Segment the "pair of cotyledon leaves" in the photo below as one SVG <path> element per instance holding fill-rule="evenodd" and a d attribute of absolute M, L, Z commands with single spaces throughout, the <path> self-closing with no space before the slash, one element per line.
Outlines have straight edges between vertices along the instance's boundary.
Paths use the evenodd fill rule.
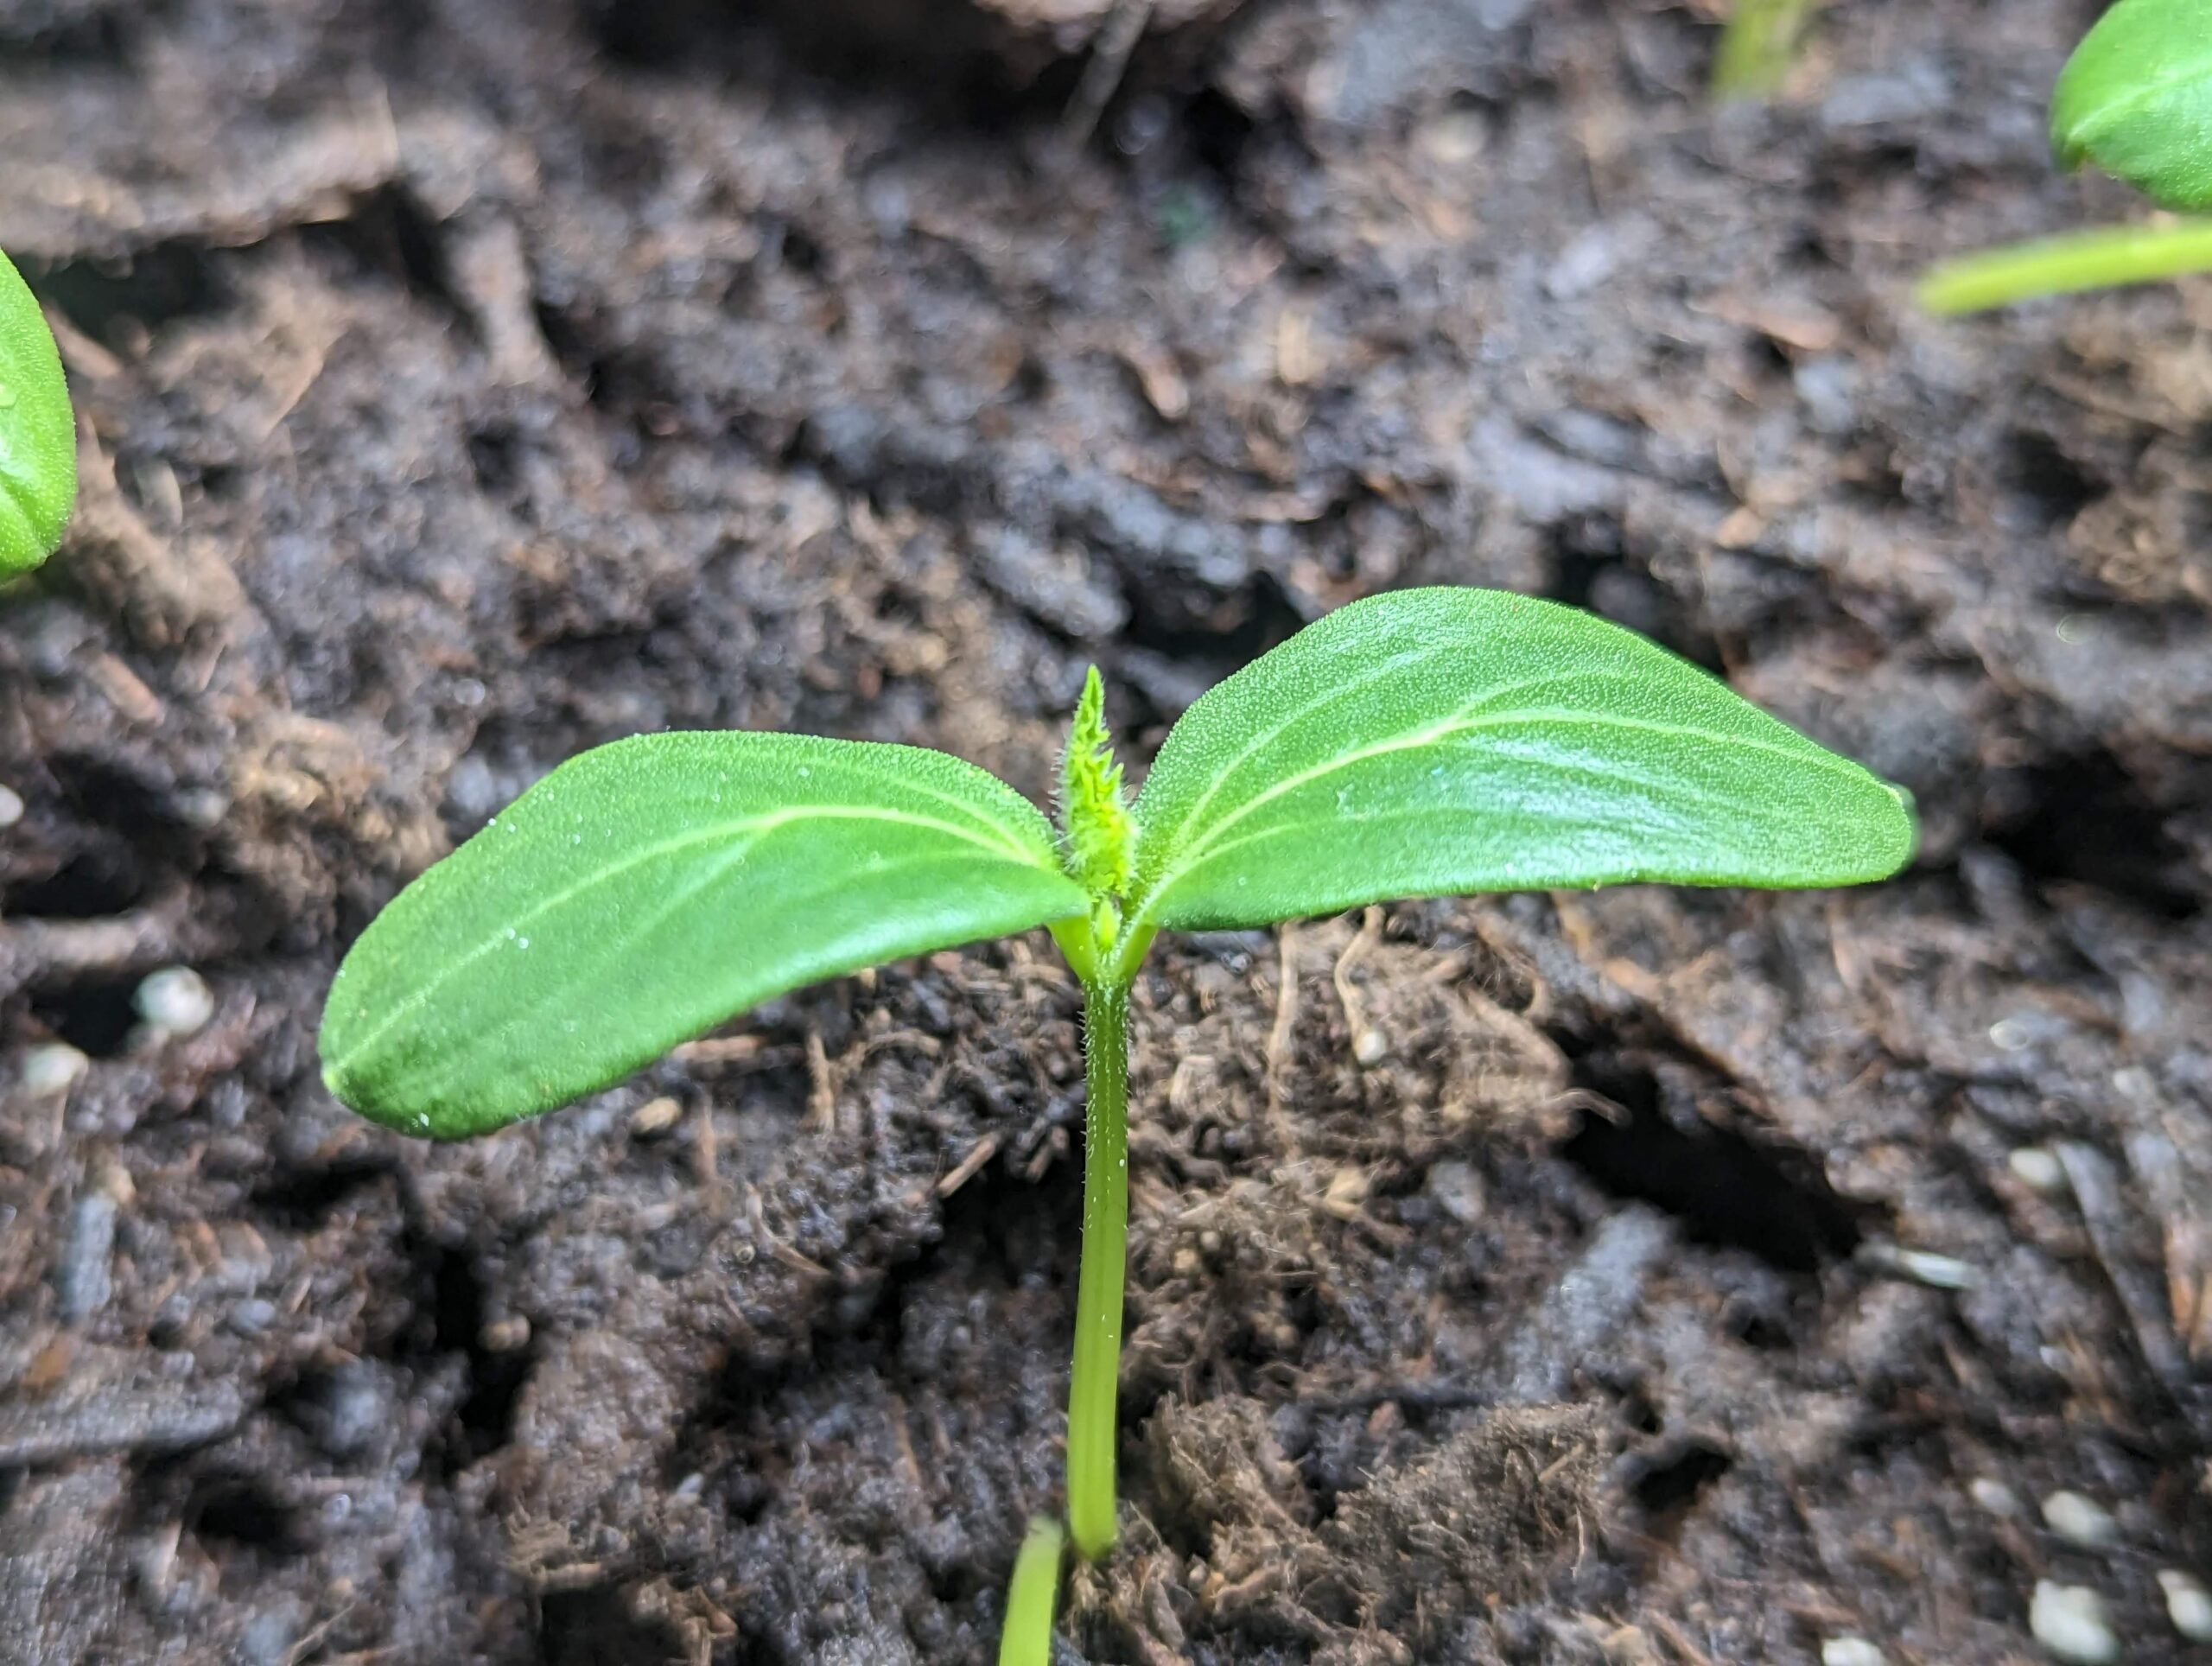
<path fill-rule="evenodd" d="M 2054 88 L 2050 134 L 2058 161 L 2069 171 L 2088 162 L 2136 187 L 2161 207 L 2186 212 L 2212 208 L 2212 0 L 2120 0 L 2103 15 L 2071 55 Z"/>
<path fill-rule="evenodd" d="M 34 296 L 7 257 L 0 254 L 0 580 L 42 564 L 58 544 L 76 493 L 76 469 L 73 423 L 59 353 Z"/>
<path fill-rule="evenodd" d="M 480 1134 L 610 1084 L 674 1046 L 782 991 L 885 961 L 1090 914 L 1046 817 L 997 778 L 947 754 L 904 747 L 760 733 L 677 733 L 618 741 L 565 763 L 398 896 L 353 946 L 332 987 L 321 1037 L 327 1083 L 353 1109 L 400 1130 L 448 1139 Z M 1833 886 L 1887 876 L 1910 856 L 1913 823 L 1901 793 L 1761 713 L 1708 676 L 1625 630 L 1559 605 L 1484 590 L 1446 588 L 1393 593 L 1342 607 L 1207 692 L 1172 729 L 1135 802 L 1139 843 L 1121 910 L 1123 944 L 1165 929 L 1250 928 L 1390 898 L 1651 881 L 1771 887 Z"/>

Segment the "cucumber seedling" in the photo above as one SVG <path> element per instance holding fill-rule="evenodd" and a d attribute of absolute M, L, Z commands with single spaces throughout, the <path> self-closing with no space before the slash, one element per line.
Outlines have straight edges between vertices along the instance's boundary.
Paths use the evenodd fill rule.
<path fill-rule="evenodd" d="M 2070 55 L 2053 90 L 2050 129 L 2054 158 L 2069 173 L 2089 163 L 2130 184 L 2161 208 L 2194 215 L 2212 208 L 2212 6 L 2204 0 L 2118 0 L 2095 23 Z M 2058 294 L 2158 281 L 2212 269 L 2212 221 L 2188 219 L 2161 224 L 2102 227 L 1991 250 L 1940 264 L 1918 286 L 1922 304 L 1940 314 L 1980 310 Z"/>
<path fill-rule="evenodd" d="M 74 424 L 58 350 L 35 296 L 5 255 L 0 253 L 0 580 L 40 567 L 58 545 L 75 497 L 77 483 Z"/>
<path fill-rule="evenodd" d="M 563 764 L 397 897 L 352 947 L 332 987 L 319 1040 L 329 1090 L 360 1113 L 403 1132 L 447 1139 L 480 1135 L 614 1083 L 671 1047 L 782 991 L 879 963 L 1046 925 L 1083 986 L 1087 1101 L 1084 1211 L 1066 1457 L 1068 1527 L 1079 1555 L 1100 1557 L 1115 1538 L 1116 1406 L 1128 1216 L 1128 1017 L 1131 986 L 1160 932 L 1255 928 L 1392 899 L 1642 881 L 1779 887 L 1841 885 L 1886 877 L 1910 857 L 1914 824 L 1902 793 L 1767 716 L 1705 673 L 1627 631 L 1560 605 L 1474 588 L 1392 592 L 1341 607 L 1209 690 L 1174 724 L 1133 803 L 1113 755 L 1096 671 L 1085 681 L 1062 768 L 1059 829 L 1009 785 L 950 755 L 912 747 L 760 733 L 671 733 L 612 742 Z"/>

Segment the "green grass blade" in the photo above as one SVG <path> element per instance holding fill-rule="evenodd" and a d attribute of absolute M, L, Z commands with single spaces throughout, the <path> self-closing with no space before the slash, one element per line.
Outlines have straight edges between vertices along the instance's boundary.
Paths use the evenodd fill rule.
<path fill-rule="evenodd" d="M 1009 1590 L 998 1666 L 1051 1666 L 1052 1630 L 1055 1612 L 1064 1536 L 1058 1523 L 1041 1517 L 1032 1521 L 1018 1555 Z"/>
<path fill-rule="evenodd" d="M 1487 590 L 1427 589 L 1390 594 L 1342 607 L 1204 695 L 1172 731 L 1138 799 L 1141 848 L 1132 925 L 1198 929 L 1255 926 L 1393 897 L 1563 887 L 1640 881 L 1770 887 L 1831 886 L 1886 877 L 1910 858 L 1915 832 L 1903 794 L 1757 710 L 1709 676 L 1628 631 L 1560 605 Z"/>
<path fill-rule="evenodd" d="M 1923 276 L 1915 290 L 1917 301 L 1928 311 L 1947 315 L 1986 310 L 2057 295 L 2155 282 L 2212 270 L 2212 220 L 2192 219 L 2164 226 L 2107 227 L 1987 250 L 1939 264 Z"/>
<path fill-rule="evenodd" d="M 331 1091 L 359 1112 L 404 1132 L 451 1139 L 484 1133 L 611 1084 L 678 1043 L 778 993 L 887 960 L 1035 926 L 1084 912 L 1088 899 L 1061 871 L 1049 826 L 1036 809 L 994 777 L 945 754 L 767 733 L 668 734 L 616 742 L 566 763 L 402 893 L 353 945 L 331 988 L 319 1042 Z"/>
<path fill-rule="evenodd" d="M 77 482 L 74 426 L 60 359 L 38 303 L 13 264 L 0 254 L 0 579 L 41 566 L 57 546 L 75 498 Z"/>
<path fill-rule="evenodd" d="M 2052 147 L 2060 165 L 2070 171 L 2088 162 L 2133 185 L 2164 208 L 2191 211 L 2212 208 L 2212 7 L 2202 0 L 2118 0 L 2099 20 L 2071 54 L 2053 90 L 2050 127 Z"/>

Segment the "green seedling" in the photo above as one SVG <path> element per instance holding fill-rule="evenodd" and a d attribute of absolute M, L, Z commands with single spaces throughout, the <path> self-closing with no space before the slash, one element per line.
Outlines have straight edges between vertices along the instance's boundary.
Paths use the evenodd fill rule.
<path fill-rule="evenodd" d="M 1713 96 L 1722 100 L 1763 99 L 1775 92 L 1785 79 L 1819 0 L 1736 0 L 1716 51 L 1711 80 Z"/>
<path fill-rule="evenodd" d="M 41 566 L 58 545 L 74 499 L 77 484 L 74 425 L 59 353 L 37 302 L 12 264 L 0 254 L 0 580 Z"/>
<path fill-rule="evenodd" d="M 2056 161 L 2068 173 L 2090 163 L 2133 185 L 2159 207 L 2190 215 L 2212 208 L 2212 7 L 2203 0 L 2117 0 L 2080 42 L 2055 84 L 2050 116 L 2050 138 Z M 2212 221 L 2184 219 L 2159 225 L 2109 227 L 2000 248 L 1940 264 L 1922 279 L 1917 297 L 1929 310 L 1948 314 L 1986 309 L 2060 294 L 2162 281 L 2212 269 Z"/>
<path fill-rule="evenodd" d="M 1393 593 L 1343 607 L 1205 693 L 1173 728 L 1133 804 L 1113 756 L 1096 671 L 1084 686 L 1062 771 L 1058 830 L 1011 786 L 947 754 L 895 746 L 755 733 L 668 734 L 613 742 L 565 763 L 397 896 L 353 945 L 332 986 L 320 1039 L 326 1082 L 340 1101 L 394 1129 L 446 1140 L 483 1134 L 614 1083 L 669 1048 L 782 991 L 882 962 L 1046 925 L 1083 987 L 1087 1098 L 1084 1222 L 1066 1453 L 1068 1525 L 1079 1555 L 1099 1557 L 1115 1538 L 1116 1404 L 1127 1229 L 1127 1027 L 1131 987 L 1159 932 L 1255 928 L 1395 898 L 1644 882 L 1782 887 L 1841 885 L 1886 877 L 1907 861 L 1915 835 L 1902 794 L 1751 707 L 1710 677 L 1629 632 L 1567 607 L 1489 590 L 1439 588 Z"/>
<path fill-rule="evenodd" d="M 1050 1666 L 1052 1628 L 1065 1535 L 1058 1521 L 1040 1517 L 1031 1523 L 1018 1555 L 1010 1586 L 998 1660 L 1000 1666 Z"/>

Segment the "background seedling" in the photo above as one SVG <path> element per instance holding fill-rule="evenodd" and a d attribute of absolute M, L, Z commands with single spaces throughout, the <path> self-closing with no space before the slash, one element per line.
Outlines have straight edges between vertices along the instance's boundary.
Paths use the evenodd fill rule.
<path fill-rule="evenodd" d="M 2200 0 L 2118 0 L 2100 19 L 2071 54 L 2054 88 L 2050 130 L 2055 158 L 2069 173 L 2088 162 L 2130 183 L 2161 208 L 2192 213 L 2212 208 L 2212 8 Z M 2212 223 L 2185 220 L 2161 225 L 2105 228 L 1993 250 L 1938 265 L 1923 278 L 1917 293 L 1923 305 L 1940 314 L 1980 310 L 2053 295 L 2164 280 L 2212 268 Z"/>
<path fill-rule="evenodd" d="M 1058 1522 L 1047 1518 L 1033 1520 L 1019 1552 L 1009 1589 L 998 1666 L 1051 1666 L 1052 1633 L 1065 1536 Z"/>
<path fill-rule="evenodd" d="M 1112 754 L 1096 672 L 1084 684 L 1062 773 L 1060 830 L 995 777 L 944 754 L 907 747 L 764 734 L 671 734 L 612 743 L 563 765 L 397 897 L 353 946 L 332 987 L 320 1040 L 327 1085 L 346 1104 L 397 1129 L 444 1139 L 479 1135 L 608 1084 L 679 1042 L 780 991 L 895 957 L 1047 925 L 1084 988 L 1088 1101 L 1083 1240 L 1066 1456 L 1069 1530 L 1081 1555 L 1101 1556 L 1115 1538 L 1116 1402 L 1127 1222 L 1127 1025 L 1130 988 L 1158 932 L 1259 927 L 1395 898 L 1659 881 L 1697 885 L 1831 886 L 1886 877 L 1909 858 L 1913 824 L 1900 792 L 1752 708 L 1706 674 L 1624 629 L 1563 607 L 1489 590 L 1400 591 L 1342 607 L 1205 694 L 1173 728 L 1133 805 Z"/>
<path fill-rule="evenodd" d="M 0 254 L 0 579 L 41 566 L 58 544 L 77 492 L 74 427 L 58 351 L 35 296 L 8 258 Z"/>
<path fill-rule="evenodd" d="M 1820 0 L 1736 0 L 1716 53 L 1712 76 L 1712 95 L 1721 100 L 1764 98 L 1777 90 L 1786 77 Z"/>

